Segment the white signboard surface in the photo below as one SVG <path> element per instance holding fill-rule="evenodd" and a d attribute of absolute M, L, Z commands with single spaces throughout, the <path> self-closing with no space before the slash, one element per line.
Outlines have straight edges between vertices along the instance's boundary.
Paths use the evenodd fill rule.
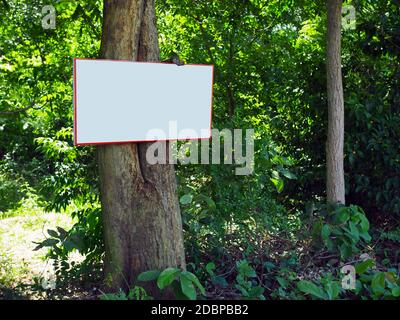
<path fill-rule="evenodd" d="M 196 139 L 208 139 L 211 135 L 212 94 L 213 78 L 213 66 L 207 65 L 190 65 L 178 66 L 174 64 L 102 60 L 74 59 L 74 141 L 76 145 L 118 143 L 163 140 Z"/>

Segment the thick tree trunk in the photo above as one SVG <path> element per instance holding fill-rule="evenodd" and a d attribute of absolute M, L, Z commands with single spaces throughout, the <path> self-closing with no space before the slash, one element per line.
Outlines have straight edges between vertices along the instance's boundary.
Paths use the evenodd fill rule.
<path fill-rule="evenodd" d="M 327 201 L 330 203 L 338 203 L 345 204 L 345 190 L 343 160 L 344 128 L 344 105 L 341 61 L 341 40 L 342 0 L 327 0 L 328 11 L 327 54 L 327 84 L 328 106 L 328 126 L 326 152 L 327 170 Z"/>
<path fill-rule="evenodd" d="M 176 180 L 173 165 L 149 165 L 145 158 L 147 148 L 151 144 L 142 143 L 138 144 L 108 145 L 98 146 L 98 157 L 101 191 L 106 257 L 105 264 L 106 280 L 111 290 L 125 289 L 134 282 L 139 273 L 146 270 L 176 266 L 185 267 L 181 219 L 176 190 Z M 101 50 L 101 58 L 121 60 L 159 61 L 159 52 L 154 5 L 154 0 L 104 0 L 103 32 Z M 166 297 L 158 294 L 154 286 L 148 284 L 147 288 L 155 297 Z"/>

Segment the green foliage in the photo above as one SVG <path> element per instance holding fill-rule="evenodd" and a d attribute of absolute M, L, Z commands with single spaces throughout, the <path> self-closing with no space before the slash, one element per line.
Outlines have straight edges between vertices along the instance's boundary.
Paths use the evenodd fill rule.
<path fill-rule="evenodd" d="M 23 197 L 25 193 L 24 190 L 27 185 L 22 183 L 17 178 L 16 180 L 12 179 L 4 173 L 0 173 L 0 212 L 15 208 L 19 202 Z"/>
<path fill-rule="evenodd" d="M 378 300 L 382 299 L 389 300 L 400 299 L 400 279 L 398 275 L 398 270 L 394 269 L 390 269 L 386 271 L 379 271 L 373 268 L 375 264 L 373 260 L 370 259 L 356 265 L 356 270 L 358 278 L 356 285 L 355 293 L 363 299 L 371 299 Z"/>
<path fill-rule="evenodd" d="M 152 270 L 141 273 L 138 277 L 137 281 L 156 281 L 158 289 L 162 290 L 167 288 L 171 288 L 176 298 L 176 299 L 193 300 L 197 300 L 197 294 L 196 287 L 202 295 L 205 295 L 205 290 L 204 288 L 196 276 L 192 273 L 178 268 L 174 268 L 170 267 L 163 270 Z"/>
<path fill-rule="evenodd" d="M 228 285 L 228 283 L 226 279 L 222 276 L 215 273 L 216 266 L 215 263 L 211 262 L 209 262 L 205 267 L 205 269 L 209 278 L 210 278 L 210 282 L 212 286 L 226 288 Z"/>
<path fill-rule="evenodd" d="M 322 210 L 319 213 L 323 219 L 314 226 L 314 234 L 319 233 L 323 243 L 330 252 L 339 252 L 342 259 L 345 259 L 353 256 L 360 251 L 363 245 L 371 240 L 369 229 L 370 225 L 368 220 L 365 215 L 364 211 L 359 207 L 354 205 L 348 207 L 344 206 L 329 207 L 331 206 L 324 206 Z"/>
<path fill-rule="evenodd" d="M 101 263 L 104 249 L 103 248 L 102 236 L 99 221 L 99 216 L 100 212 L 99 208 L 89 208 L 82 210 L 72 212 L 72 217 L 78 217 L 78 222 L 74 224 L 70 230 L 66 230 L 60 227 L 55 230 L 47 230 L 49 237 L 36 245 L 35 251 L 45 247 L 49 248 L 48 258 L 52 259 L 54 268 L 59 281 L 72 277 L 78 277 L 83 274 L 91 273 L 92 274 L 97 272 L 90 272 L 90 270 L 96 270 Z M 71 262 L 69 258 L 71 253 L 75 251 L 86 257 L 84 261 L 78 264 L 74 261 Z M 98 274 L 91 278 L 99 277 L 101 274 Z"/>
<path fill-rule="evenodd" d="M 355 265 L 357 279 L 356 282 L 356 289 L 350 291 L 342 288 L 341 283 L 341 279 L 337 279 L 330 273 L 326 274 L 316 281 L 302 280 L 297 283 L 297 289 L 313 299 L 328 300 L 333 300 L 342 298 L 359 298 L 365 300 L 369 299 L 380 300 L 394 300 L 400 298 L 400 279 L 395 270 L 379 271 L 374 268 L 375 264 L 373 260 L 368 259 Z"/>
<path fill-rule="evenodd" d="M 332 274 L 329 273 L 321 279 L 318 284 L 316 284 L 310 281 L 304 280 L 297 282 L 297 286 L 300 291 L 317 299 L 326 300 L 334 300 L 338 299 L 340 293 L 341 293 L 342 289 L 339 281 L 333 280 Z"/>
<path fill-rule="evenodd" d="M 139 286 L 135 286 L 131 288 L 130 288 L 128 293 L 126 293 L 120 289 L 118 293 L 104 293 L 100 296 L 100 300 L 152 300 L 153 298 L 147 294 L 144 288 Z"/>
<path fill-rule="evenodd" d="M 400 133 L 398 125 L 400 118 L 399 107 L 400 97 L 399 93 L 400 83 L 399 71 L 400 59 L 399 61 L 400 48 L 394 44 L 400 35 L 398 25 L 400 9 L 398 5 L 389 5 L 382 1 L 356 1 L 357 19 L 357 32 L 347 32 L 344 37 L 344 69 L 347 101 L 346 124 L 347 137 L 345 143 L 346 156 L 345 161 L 345 170 L 349 173 L 346 178 L 348 189 L 348 201 L 362 206 L 368 214 L 375 217 L 383 214 L 390 215 L 400 214 L 400 192 L 399 186 L 400 168 L 399 155 L 400 147 L 398 143 Z"/>
<path fill-rule="evenodd" d="M 265 300 L 264 294 L 264 288 L 260 285 L 256 285 L 254 280 L 257 276 L 255 270 L 251 267 L 247 261 L 241 260 L 236 263 L 238 274 L 236 277 L 237 284 L 234 286 L 241 292 L 243 299 L 256 299 Z"/>

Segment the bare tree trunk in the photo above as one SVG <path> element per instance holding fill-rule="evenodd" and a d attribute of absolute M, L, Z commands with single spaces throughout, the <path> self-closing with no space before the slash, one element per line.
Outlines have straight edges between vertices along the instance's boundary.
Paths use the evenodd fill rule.
<path fill-rule="evenodd" d="M 342 0 L 327 0 L 328 13 L 327 54 L 327 84 L 328 106 L 328 126 L 326 152 L 327 170 L 327 199 L 328 203 L 338 203 L 345 204 L 345 190 L 343 160 L 344 128 L 344 103 L 342 77 L 341 62 L 341 36 Z"/>
<path fill-rule="evenodd" d="M 171 266 L 180 266 L 185 268 L 185 263 L 181 219 L 176 189 L 176 180 L 173 165 L 149 165 L 145 158 L 148 142 L 138 144 L 106 145 L 98 146 L 98 157 L 101 191 L 106 257 L 105 263 L 106 281 L 111 290 L 125 289 L 134 282 L 140 272 L 152 269 L 160 269 Z M 154 4 L 154 0 L 105 0 L 101 56 L 103 58 L 120 60 L 159 61 L 159 52 Z M 165 295 L 160 296 L 154 286 L 150 285 L 145 288 L 156 297 L 170 297 Z"/>

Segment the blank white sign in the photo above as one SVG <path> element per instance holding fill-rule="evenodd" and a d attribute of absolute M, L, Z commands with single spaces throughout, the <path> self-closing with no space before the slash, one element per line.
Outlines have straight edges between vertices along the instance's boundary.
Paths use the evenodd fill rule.
<path fill-rule="evenodd" d="M 102 60 L 74 59 L 74 140 L 76 145 L 153 141 L 160 140 L 200 139 L 208 139 L 211 135 L 212 95 L 213 77 L 213 66 L 207 65 L 190 65 L 178 66 L 174 64 Z"/>

